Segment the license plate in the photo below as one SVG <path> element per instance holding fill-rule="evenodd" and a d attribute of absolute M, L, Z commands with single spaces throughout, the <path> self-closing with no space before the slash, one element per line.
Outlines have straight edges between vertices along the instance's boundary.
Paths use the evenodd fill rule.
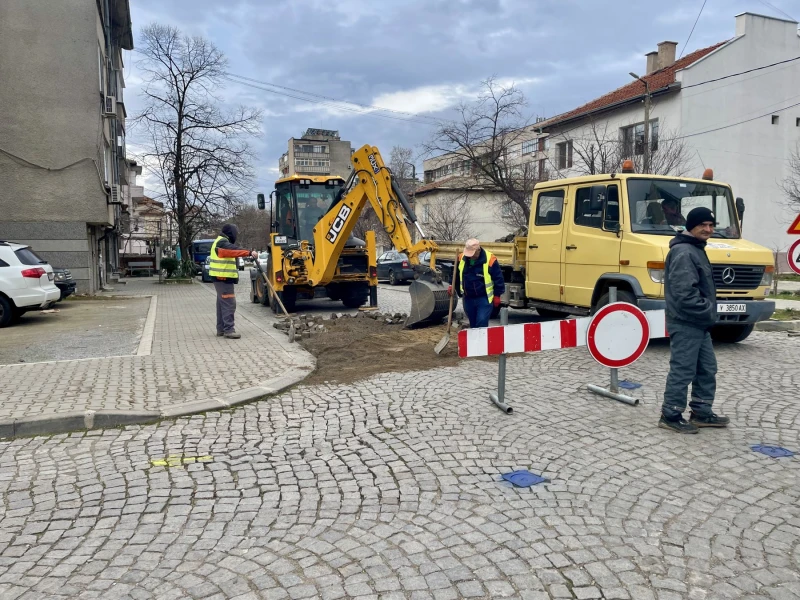
<path fill-rule="evenodd" d="M 717 304 L 717 309 L 718 313 L 746 313 L 746 304 Z"/>

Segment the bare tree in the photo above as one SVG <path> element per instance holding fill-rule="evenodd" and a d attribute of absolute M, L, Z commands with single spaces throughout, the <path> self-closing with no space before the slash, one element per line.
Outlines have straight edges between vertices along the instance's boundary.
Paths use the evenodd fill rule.
<path fill-rule="evenodd" d="M 586 137 L 577 138 L 573 140 L 573 151 L 577 158 L 573 167 L 582 175 L 607 174 L 619 169 L 620 161 L 620 147 L 619 134 L 616 130 L 609 132 L 608 122 L 601 124 L 590 118 L 588 131 L 584 133 Z"/>
<path fill-rule="evenodd" d="M 467 194 L 457 194 L 448 198 L 433 199 L 426 203 L 427 213 L 426 233 L 430 238 L 443 241 L 458 241 L 466 239 L 470 235 L 471 215 Z"/>
<path fill-rule="evenodd" d="M 787 208 L 795 214 L 800 208 L 800 142 L 796 146 L 789 159 L 789 174 L 780 184 L 785 196 Z"/>
<path fill-rule="evenodd" d="M 152 23 L 142 30 L 139 52 L 144 56 L 138 65 L 145 74 L 143 93 L 146 105 L 135 121 L 145 127 L 147 151 L 142 158 L 146 168 L 156 176 L 163 186 L 162 196 L 175 218 L 179 244 L 184 257 L 191 257 L 191 243 L 195 232 L 230 214 L 241 198 L 249 195 L 252 178 L 251 150 L 245 138 L 259 133 L 261 117 L 260 110 L 245 107 L 229 110 L 222 109 L 220 100 L 215 94 L 224 79 L 227 62 L 221 51 L 203 37 L 183 35 L 177 28 Z"/>
<path fill-rule="evenodd" d="M 685 140 L 679 137 L 679 133 L 673 130 L 660 132 L 657 142 L 657 147 L 650 152 L 650 174 L 684 176 L 688 174 L 694 166 L 694 158 Z M 642 153 L 623 158 L 632 158 L 636 172 L 642 172 L 644 163 L 644 157 Z M 619 162 L 621 167 L 622 156 Z"/>
<path fill-rule="evenodd" d="M 422 146 L 428 155 L 444 155 L 459 175 L 471 180 L 474 189 L 500 191 L 521 210 L 527 221 L 530 211 L 531 192 L 536 181 L 536 168 L 520 168 L 521 143 L 533 137 L 528 121 L 522 114 L 526 104 L 523 93 L 513 85 L 507 87 L 500 84 L 492 77 L 482 83 L 483 91 L 474 103 L 460 105 L 458 120 L 442 122 L 428 142 Z"/>
<path fill-rule="evenodd" d="M 243 247 L 265 250 L 269 244 L 270 228 L 270 222 L 269 212 L 258 209 L 252 205 L 242 204 L 234 209 L 230 222 L 235 223 L 239 231 L 237 243 Z"/>
<path fill-rule="evenodd" d="M 391 170 L 393 175 L 401 189 L 408 198 L 412 195 L 416 186 L 415 175 L 416 175 L 413 160 L 413 150 L 400 146 L 394 146 L 391 151 L 388 165 Z"/>

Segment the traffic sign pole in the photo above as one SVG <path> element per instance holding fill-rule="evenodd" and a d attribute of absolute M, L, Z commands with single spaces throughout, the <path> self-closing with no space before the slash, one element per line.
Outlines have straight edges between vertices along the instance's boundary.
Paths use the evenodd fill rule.
<path fill-rule="evenodd" d="M 507 414 L 513 414 L 513 409 L 505 403 L 506 358 L 506 354 L 504 353 L 499 356 L 498 363 L 498 389 L 497 394 L 490 392 L 490 398 L 495 405 Z M 508 325 L 508 309 L 504 307 L 500 311 L 500 318 L 502 327 Z"/>
<path fill-rule="evenodd" d="M 630 405 L 635 406 L 639 405 L 639 400 L 619 393 L 618 368 L 610 367 L 610 384 L 609 389 L 590 384 L 586 388 L 593 393 Z M 609 287 L 609 305 L 617 301 L 617 287 Z"/>

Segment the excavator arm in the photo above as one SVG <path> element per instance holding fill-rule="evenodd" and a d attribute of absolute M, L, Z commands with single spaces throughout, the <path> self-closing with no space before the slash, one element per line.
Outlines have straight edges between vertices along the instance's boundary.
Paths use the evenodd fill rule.
<path fill-rule="evenodd" d="M 363 211 L 368 205 L 372 207 L 396 250 L 406 254 L 410 262 L 421 275 L 434 280 L 438 280 L 435 269 L 435 256 L 438 246 L 432 241 L 424 238 L 424 234 L 417 223 L 416 215 L 383 161 L 379 151 L 376 147 L 365 145 L 354 153 L 351 159 L 353 171 L 344 188 L 340 198 L 320 220 L 314 229 L 314 259 L 308 275 L 311 285 L 325 285 L 333 279 L 339 258 Z M 419 254 L 430 250 L 432 258 L 428 267 L 420 265 Z M 420 233 L 421 239 L 414 243 L 407 224 L 410 220 Z"/>

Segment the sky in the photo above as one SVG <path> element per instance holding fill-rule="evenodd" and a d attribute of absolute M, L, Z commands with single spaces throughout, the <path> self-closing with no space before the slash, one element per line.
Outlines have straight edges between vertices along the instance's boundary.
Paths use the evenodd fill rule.
<path fill-rule="evenodd" d="M 275 185 L 278 158 L 286 151 L 289 137 L 300 137 L 307 128 L 334 129 L 356 149 L 364 144 L 378 146 L 387 161 L 393 145 L 412 148 L 418 175 L 422 177 L 423 144 L 434 133 L 437 119 L 451 118 L 460 103 L 475 100 L 483 80 L 492 77 L 521 89 L 527 101 L 526 118 L 550 117 L 576 107 L 630 81 L 629 71 L 645 72 L 645 54 L 667 39 L 678 43 L 678 56 L 734 37 L 735 15 L 746 11 L 783 18 L 800 19 L 800 0 L 704 0 L 687 0 L 636 0 L 628 3 L 615 0 L 375 0 L 130 0 L 135 45 L 142 27 L 154 22 L 176 26 L 185 34 L 206 36 L 228 57 L 230 73 L 263 82 L 258 88 L 227 82 L 219 95 L 228 104 L 260 107 L 264 113 L 261 135 L 252 140 L 256 155 L 256 187 L 267 194 Z M 142 75 L 135 50 L 125 54 L 126 107 L 130 116 L 141 110 Z M 129 152 L 139 150 L 136 129 L 129 133 Z M 145 180 L 145 187 L 155 193 L 153 179 Z M 296 96 L 315 99 L 311 103 Z"/>

